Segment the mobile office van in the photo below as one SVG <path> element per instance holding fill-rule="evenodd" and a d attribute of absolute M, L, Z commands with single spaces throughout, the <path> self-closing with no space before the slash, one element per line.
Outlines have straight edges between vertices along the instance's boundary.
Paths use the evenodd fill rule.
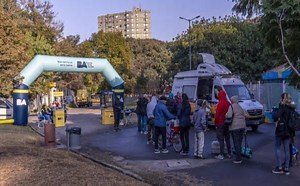
<path fill-rule="evenodd" d="M 253 131 L 257 130 L 258 126 L 264 122 L 263 106 L 256 100 L 242 81 L 239 77 L 234 75 L 225 66 L 215 63 L 214 55 L 203 53 L 201 54 L 203 58 L 203 63 L 199 64 L 196 70 L 187 71 L 179 72 L 175 75 L 173 84 L 172 88 L 172 92 L 175 96 L 178 92 L 187 94 L 191 102 L 194 102 L 198 99 L 206 99 L 210 103 L 211 107 L 211 111 L 208 120 L 209 125 L 213 125 L 215 111 L 214 110 L 215 106 L 218 101 L 218 93 L 220 89 L 224 89 L 227 95 L 227 99 L 230 100 L 229 98 L 235 95 L 239 96 L 239 103 L 244 110 L 247 111 L 250 117 L 246 121 L 247 126 L 251 127 Z"/>

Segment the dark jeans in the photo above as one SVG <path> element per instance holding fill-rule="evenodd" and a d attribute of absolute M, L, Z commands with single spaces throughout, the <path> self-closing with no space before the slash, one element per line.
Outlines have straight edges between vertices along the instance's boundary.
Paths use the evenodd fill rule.
<path fill-rule="evenodd" d="M 226 142 L 227 150 L 228 154 L 231 154 L 231 147 L 230 140 L 229 127 L 224 125 L 222 125 L 216 128 L 216 130 L 217 139 L 218 139 L 220 146 L 220 154 L 223 155 L 224 155 L 224 139 Z"/>
<path fill-rule="evenodd" d="M 180 127 L 180 137 L 182 145 L 182 150 L 183 152 L 188 153 L 189 151 L 189 133 L 190 127 L 188 126 L 184 126 L 186 127 Z"/>
<path fill-rule="evenodd" d="M 240 157 L 242 157 L 241 150 L 242 142 L 245 129 L 239 129 L 231 131 L 231 133 L 232 137 L 235 150 L 236 154 L 236 160 L 239 161 L 243 158 Z"/>
<path fill-rule="evenodd" d="M 158 149 L 158 141 L 159 135 L 162 135 L 162 149 L 166 149 L 166 127 L 159 127 L 155 126 L 155 149 Z"/>
<path fill-rule="evenodd" d="M 141 114 L 137 114 L 138 124 L 138 132 L 141 132 L 142 128 L 141 127 L 142 115 Z"/>
<path fill-rule="evenodd" d="M 114 110 L 114 128 L 117 129 L 119 128 L 120 119 L 121 113 L 122 112 Z"/>
<path fill-rule="evenodd" d="M 277 165 L 280 169 L 281 168 L 283 163 L 282 160 L 282 156 L 281 158 L 282 153 L 281 150 L 282 152 L 281 146 L 283 146 L 283 150 L 285 166 L 284 168 L 289 168 L 290 158 L 290 151 L 289 146 L 290 138 L 283 138 L 276 136 L 275 137 L 275 156 L 277 161 Z"/>
<path fill-rule="evenodd" d="M 148 132 L 147 137 L 148 141 L 150 141 L 156 138 L 153 136 L 155 136 L 154 127 L 154 118 L 149 118 L 148 121 Z"/>

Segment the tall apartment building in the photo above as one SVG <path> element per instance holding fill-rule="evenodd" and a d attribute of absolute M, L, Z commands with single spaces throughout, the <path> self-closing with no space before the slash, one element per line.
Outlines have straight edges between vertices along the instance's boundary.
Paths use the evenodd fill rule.
<path fill-rule="evenodd" d="M 121 32 L 125 38 L 129 37 L 139 39 L 147 39 L 151 38 L 151 12 L 149 11 L 142 11 L 141 8 L 133 7 L 132 11 L 127 11 L 119 13 L 103 15 L 104 16 L 98 16 L 98 31 L 109 32 Z"/>

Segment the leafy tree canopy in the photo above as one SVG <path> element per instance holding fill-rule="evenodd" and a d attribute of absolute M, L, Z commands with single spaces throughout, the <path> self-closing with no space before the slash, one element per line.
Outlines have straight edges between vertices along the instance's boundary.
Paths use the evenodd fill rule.
<path fill-rule="evenodd" d="M 194 24 L 192 29 L 188 32 L 186 32 L 176 38 L 175 43 L 170 44 L 170 48 L 173 53 L 173 57 L 172 61 L 175 63 L 179 63 L 177 66 L 177 71 L 187 70 L 188 54 L 188 34 L 191 34 L 192 42 L 192 49 L 193 53 L 192 55 L 193 69 L 196 69 L 197 65 L 203 61 L 199 56 L 199 53 L 210 53 L 215 56 L 217 63 L 223 64 L 230 69 L 233 73 L 241 76 L 244 81 L 251 81 L 259 79 L 264 71 L 268 70 L 272 65 L 272 63 L 278 63 L 276 60 L 278 56 L 275 51 L 273 52 L 266 48 L 264 39 L 259 30 L 258 24 L 253 21 L 246 20 L 236 17 L 227 16 L 223 18 L 202 19 Z"/>

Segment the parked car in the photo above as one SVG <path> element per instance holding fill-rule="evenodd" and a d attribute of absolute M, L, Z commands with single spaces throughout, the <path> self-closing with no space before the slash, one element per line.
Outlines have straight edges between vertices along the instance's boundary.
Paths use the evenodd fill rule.
<path fill-rule="evenodd" d="M 4 98 L 0 98 L 0 119 L 12 119 L 13 117 L 13 104 L 11 102 Z"/>

